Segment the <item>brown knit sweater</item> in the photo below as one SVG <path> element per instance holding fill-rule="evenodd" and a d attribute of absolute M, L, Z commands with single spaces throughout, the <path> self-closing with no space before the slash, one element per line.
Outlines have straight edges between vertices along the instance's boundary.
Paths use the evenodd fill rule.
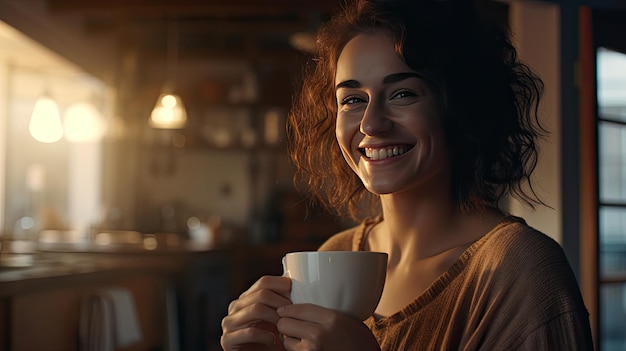
<path fill-rule="evenodd" d="M 396 314 L 377 320 L 372 316 L 364 322 L 372 331 L 384 351 L 412 350 L 530 350 L 592 350 L 593 346 L 588 316 L 575 277 L 559 244 L 544 234 L 528 226 L 523 219 L 510 216 L 469 247 L 450 268 L 437 279 L 425 292 Z M 363 250 L 367 232 L 381 219 L 370 219 L 355 227 L 334 235 L 319 250 Z"/>

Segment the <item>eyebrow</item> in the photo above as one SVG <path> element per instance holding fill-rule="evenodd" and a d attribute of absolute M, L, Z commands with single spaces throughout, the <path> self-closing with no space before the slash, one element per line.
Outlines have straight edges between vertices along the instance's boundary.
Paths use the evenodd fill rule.
<path fill-rule="evenodd" d="M 387 84 L 399 82 L 411 78 L 424 78 L 416 72 L 403 72 L 401 73 L 397 73 L 391 74 L 383 78 L 383 84 Z M 362 86 L 358 81 L 354 80 L 347 80 L 342 82 L 341 82 L 336 85 L 335 90 L 342 88 L 358 88 Z"/>
<path fill-rule="evenodd" d="M 384 85 L 385 84 L 394 83 L 411 78 L 421 78 L 423 77 L 415 72 L 404 72 L 402 73 L 397 73 L 386 76 L 383 80 Z"/>

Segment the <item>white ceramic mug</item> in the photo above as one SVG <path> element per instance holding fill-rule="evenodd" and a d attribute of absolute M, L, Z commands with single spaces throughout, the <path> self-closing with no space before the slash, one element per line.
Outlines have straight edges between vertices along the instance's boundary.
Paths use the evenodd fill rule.
<path fill-rule="evenodd" d="M 351 251 L 309 251 L 288 253 L 282 260 L 284 275 L 292 279 L 290 298 L 293 304 L 310 303 L 336 310 L 362 321 L 369 317 L 375 310 L 381 297 L 385 281 L 388 254 L 379 252 Z"/>

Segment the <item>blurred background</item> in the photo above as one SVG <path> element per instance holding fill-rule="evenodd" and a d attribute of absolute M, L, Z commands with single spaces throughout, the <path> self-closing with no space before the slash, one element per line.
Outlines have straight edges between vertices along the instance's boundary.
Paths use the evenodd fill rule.
<path fill-rule="evenodd" d="M 332 217 L 294 189 L 285 136 L 285 119 L 304 63 L 315 51 L 315 31 L 342 3 L 337 0 L 0 0 L 0 329 L 0 350 L 61 350 L 90 349 L 94 340 L 110 340 L 110 350 L 192 350 L 219 349 L 220 321 L 229 302 L 263 274 L 281 274 L 280 258 L 288 251 L 315 250 L 327 237 L 354 223 Z M 483 14 L 510 28 L 522 59 L 539 72 L 547 86 L 541 111 L 551 135 L 541 145 L 541 157 L 536 174 L 538 191 L 553 209 L 530 210 L 513 201 L 509 209 L 562 244 L 580 281 L 600 351 L 626 349 L 626 26 L 626 5 L 619 1 L 511 1 L 474 0 Z M 122 320 L 101 312 L 126 306 Z M 123 339 L 113 337 L 126 325 Z"/>

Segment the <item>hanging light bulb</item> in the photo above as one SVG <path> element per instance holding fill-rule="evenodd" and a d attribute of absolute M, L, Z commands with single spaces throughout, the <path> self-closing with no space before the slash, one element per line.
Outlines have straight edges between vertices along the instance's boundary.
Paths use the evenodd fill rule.
<path fill-rule="evenodd" d="M 180 96 L 174 93 L 172 77 L 175 73 L 175 67 L 177 63 L 178 45 L 177 46 L 178 34 L 177 27 L 175 22 L 168 22 L 167 55 L 167 71 L 168 81 L 164 86 L 151 113 L 149 121 L 149 125 L 154 128 L 171 129 L 179 129 L 185 127 L 187 120 L 187 112 Z"/>
<path fill-rule="evenodd" d="M 63 128 L 58 105 L 55 100 L 46 94 L 45 94 L 36 101 L 29 124 L 29 131 L 32 137 L 38 141 L 44 143 L 53 143 L 59 141 L 63 136 Z"/>
<path fill-rule="evenodd" d="M 187 115 L 186 110 L 182 101 L 178 95 L 169 93 L 162 93 L 159 97 L 151 114 L 149 125 L 154 128 L 175 129 L 183 128 L 185 126 L 187 119 Z"/>
<path fill-rule="evenodd" d="M 104 134 L 105 130 L 105 125 L 103 117 L 96 107 L 92 104 L 88 102 L 77 102 L 68 107 L 64 114 L 64 118 L 65 136 L 68 141 L 73 142 L 96 142 L 100 140 Z"/>

